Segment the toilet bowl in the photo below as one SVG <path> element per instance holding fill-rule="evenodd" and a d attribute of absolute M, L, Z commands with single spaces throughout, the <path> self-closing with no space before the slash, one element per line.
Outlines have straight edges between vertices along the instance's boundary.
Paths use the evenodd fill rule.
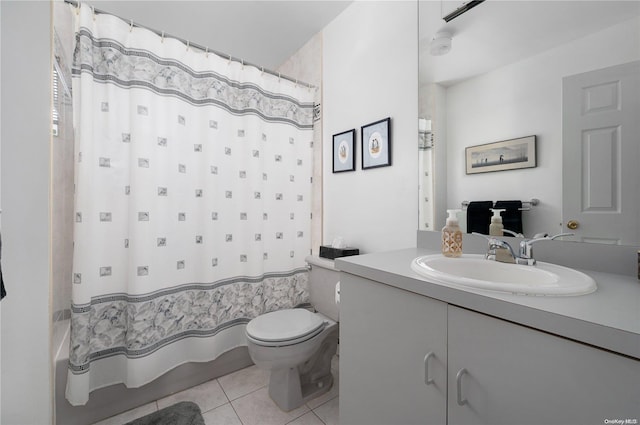
<path fill-rule="evenodd" d="M 324 308 L 326 314 L 301 308 L 279 310 L 260 315 L 249 322 L 246 327 L 246 336 L 249 354 L 254 363 L 260 368 L 270 370 L 269 395 L 282 410 L 289 411 L 299 407 L 307 401 L 329 390 L 333 384 L 333 377 L 331 371 L 331 360 L 336 352 L 338 341 L 338 315 L 333 296 L 335 285 L 338 281 L 339 273 L 333 266 L 333 261 L 308 256 L 307 261 L 311 266 L 309 279 L 311 304 L 315 306 L 316 297 L 324 298 L 316 303 L 321 306 L 334 304 L 332 308 Z M 331 294 L 331 304 L 326 298 Z"/>

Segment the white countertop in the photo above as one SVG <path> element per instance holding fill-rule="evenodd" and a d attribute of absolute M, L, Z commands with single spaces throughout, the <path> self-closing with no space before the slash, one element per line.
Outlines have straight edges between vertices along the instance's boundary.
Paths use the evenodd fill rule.
<path fill-rule="evenodd" d="M 416 257 L 439 252 L 421 248 L 410 248 L 402 250 L 339 258 L 334 261 L 339 270 L 475 311 L 625 355 L 640 359 L 640 280 L 630 276 L 582 270 L 597 282 L 598 288 L 596 292 L 580 296 L 525 296 L 468 288 L 454 287 L 429 281 L 412 270 L 410 264 Z"/>

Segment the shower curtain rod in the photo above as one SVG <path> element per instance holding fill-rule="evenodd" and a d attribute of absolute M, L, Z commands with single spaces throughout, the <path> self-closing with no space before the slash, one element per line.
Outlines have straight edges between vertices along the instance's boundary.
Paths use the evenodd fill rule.
<path fill-rule="evenodd" d="M 208 47 L 200 45 L 176 36 L 136 23 L 130 19 L 128 20 L 122 17 L 109 12 L 107 12 L 91 6 L 93 13 L 108 14 L 116 17 L 125 22 L 128 22 L 133 27 L 143 28 L 163 37 L 164 38 L 171 38 L 179 41 L 186 45 L 189 48 L 196 48 L 207 53 L 211 53 L 228 60 L 237 62 L 242 64 L 242 66 L 251 66 L 263 72 L 294 83 L 298 85 L 312 89 L 317 89 L 316 86 L 282 74 L 278 72 L 247 62 L 239 58 L 232 57 L 231 55 L 209 49 Z M 64 2 L 76 7 L 80 7 L 81 2 L 73 0 L 64 0 Z"/>

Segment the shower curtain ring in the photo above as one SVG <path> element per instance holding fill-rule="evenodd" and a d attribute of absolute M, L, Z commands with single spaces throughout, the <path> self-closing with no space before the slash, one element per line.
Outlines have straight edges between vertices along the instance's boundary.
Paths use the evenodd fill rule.
<path fill-rule="evenodd" d="M 232 60 L 232 56 L 230 55 L 229 54 L 228 61 L 228 66 L 230 65 Z"/>
<path fill-rule="evenodd" d="M 281 79 L 281 75 L 279 71 L 278 76 L 278 81 L 279 83 Z"/>
<path fill-rule="evenodd" d="M 131 18 L 130 23 L 130 31 L 131 33 L 134 25 L 134 24 L 133 20 Z"/>
<path fill-rule="evenodd" d="M 241 59 L 241 69 L 244 70 L 244 61 L 245 60 Z"/>
<path fill-rule="evenodd" d="M 77 16 L 79 16 L 80 12 L 81 4 L 81 2 L 79 2 L 78 1 L 77 6 L 75 10 Z"/>
<path fill-rule="evenodd" d="M 264 66 L 262 66 L 261 69 L 261 76 L 265 75 L 264 74 Z"/>
<path fill-rule="evenodd" d="M 206 47 L 205 52 L 205 56 L 207 59 L 209 55 L 208 48 L 208 47 Z"/>
<path fill-rule="evenodd" d="M 162 31 L 161 38 L 161 43 L 164 43 L 165 33 L 166 32 Z"/>
<path fill-rule="evenodd" d="M 189 50 L 190 42 L 191 41 L 187 40 L 186 47 L 186 51 L 187 51 Z"/>
<path fill-rule="evenodd" d="M 95 20 L 95 7 L 93 6 L 91 7 L 92 13 L 92 18 L 94 22 Z"/>

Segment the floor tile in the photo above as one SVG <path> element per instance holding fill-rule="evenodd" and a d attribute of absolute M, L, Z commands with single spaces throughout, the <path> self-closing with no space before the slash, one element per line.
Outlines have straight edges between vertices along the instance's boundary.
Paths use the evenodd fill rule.
<path fill-rule="evenodd" d="M 270 373 L 268 370 L 263 370 L 254 365 L 221 377 L 217 379 L 230 401 L 248 394 L 258 389 L 268 385 Z"/>
<path fill-rule="evenodd" d="M 199 406 L 202 413 L 206 412 L 229 402 L 217 380 L 212 380 L 164 398 L 157 401 L 159 410 L 181 401 L 190 401 L 195 402 Z"/>
<path fill-rule="evenodd" d="M 301 416 L 310 410 L 305 404 L 299 408 L 289 412 L 282 411 L 271 399 L 268 394 L 268 388 L 264 387 L 260 389 L 231 402 L 240 419 L 244 425 L 283 425 Z"/>
<path fill-rule="evenodd" d="M 325 424 L 330 425 L 339 425 L 339 397 L 337 397 L 320 406 L 313 410 L 313 411 Z"/>
<path fill-rule="evenodd" d="M 234 410 L 230 403 L 228 403 L 207 412 L 203 414 L 203 418 L 206 425 L 243 425 Z"/>
<path fill-rule="evenodd" d="M 164 398 L 99 422 L 93 425 L 120 425 L 182 401 L 192 401 L 199 405 L 206 425 L 326 425 L 338 424 L 339 362 L 339 357 L 335 356 L 332 360 L 332 372 L 334 376 L 334 384 L 330 391 L 310 401 L 305 405 L 290 412 L 284 412 L 272 401 L 268 394 L 269 372 L 252 366 Z"/>
<path fill-rule="evenodd" d="M 309 412 L 287 424 L 288 425 L 324 425 L 324 424 L 313 412 Z"/>
<path fill-rule="evenodd" d="M 93 425 L 121 425 L 131 421 L 138 418 L 145 416 L 154 412 L 158 410 L 156 402 L 155 401 L 139 407 L 122 413 L 112 417 L 106 419 L 96 423 Z"/>

